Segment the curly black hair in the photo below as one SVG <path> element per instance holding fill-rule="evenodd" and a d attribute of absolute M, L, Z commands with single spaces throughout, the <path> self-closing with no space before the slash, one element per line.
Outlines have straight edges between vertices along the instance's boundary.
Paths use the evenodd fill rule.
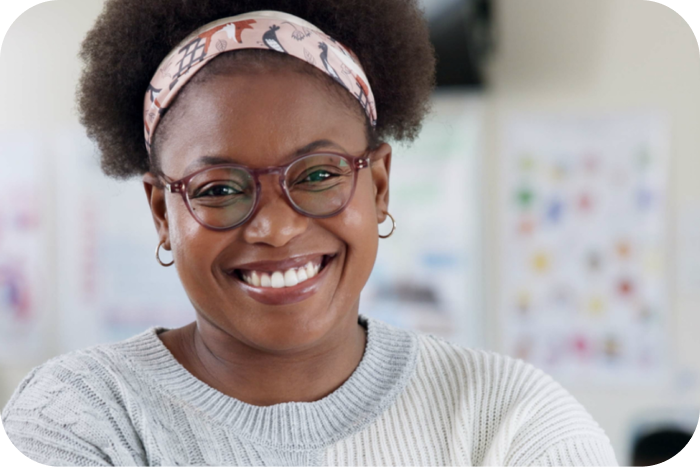
<path fill-rule="evenodd" d="M 143 134 L 143 99 L 150 80 L 165 56 L 191 32 L 205 24 L 221 18 L 258 10 L 276 10 L 292 14 L 308 21 L 352 50 L 359 58 L 375 96 L 378 118 L 372 139 L 413 140 L 419 132 L 422 120 L 429 109 L 429 98 L 435 82 L 435 59 L 425 20 L 416 0 L 107 0 L 100 16 L 83 41 L 80 56 L 85 64 L 77 91 L 77 97 L 80 119 L 90 138 L 96 141 L 101 152 L 101 166 L 105 174 L 117 178 L 128 178 L 155 169 L 150 165 Z"/>

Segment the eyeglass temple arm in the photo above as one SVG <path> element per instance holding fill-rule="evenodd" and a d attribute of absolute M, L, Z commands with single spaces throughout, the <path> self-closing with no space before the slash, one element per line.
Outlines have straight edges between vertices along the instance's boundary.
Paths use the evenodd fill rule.
<path fill-rule="evenodd" d="M 165 184 L 165 188 L 168 192 L 173 193 L 181 193 L 183 188 L 183 184 L 180 180 L 175 182 L 166 182 Z"/>
<path fill-rule="evenodd" d="M 150 172 L 144 175 L 144 181 L 160 189 L 164 189 L 172 193 L 172 189 L 178 190 L 180 188 L 172 186 L 177 184 L 168 177 L 162 173 L 154 172 Z"/>
<path fill-rule="evenodd" d="M 366 156 L 356 159 L 355 160 L 355 168 L 358 169 L 358 170 L 369 166 L 369 157 L 367 154 Z"/>
<path fill-rule="evenodd" d="M 181 193 L 183 188 L 184 183 L 180 180 L 174 181 L 169 177 L 161 172 L 156 175 L 156 179 L 161 182 L 163 182 L 162 188 L 171 193 Z"/>

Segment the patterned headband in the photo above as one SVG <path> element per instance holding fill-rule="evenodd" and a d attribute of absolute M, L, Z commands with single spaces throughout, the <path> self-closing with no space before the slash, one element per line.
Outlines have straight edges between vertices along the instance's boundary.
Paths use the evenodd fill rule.
<path fill-rule="evenodd" d="M 367 115 L 371 125 L 375 127 L 377 119 L 375 101 L 366 76 L 355 54 L 311 24 L 295 16 L 277 11 L 257 11 L 214 21 L 194 31 L 167 55 L 149 84 L 144 101 L 144 126 L 146 147 L 149 153 L 153 136 L 161 116 L 173 101 L 179 91 L 195 73 L 218 54 L 238 49 L 268 49 L 294 56 L 318 68 L 330 76 L 357 98 Z"/>

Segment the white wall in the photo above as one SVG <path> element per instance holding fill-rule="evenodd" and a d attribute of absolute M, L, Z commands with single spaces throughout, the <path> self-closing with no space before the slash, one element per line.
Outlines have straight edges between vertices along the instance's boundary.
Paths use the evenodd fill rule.
<path fill-rule="evenodd" d="M 3 40 L 0 55 L 0 132 L 38 131 L 42 134 L 50 135 L 78 125 L 74 94 L 81 67 L 77 56 L 80 42 L 101 10 L 102 0 L 60 0 L 39 4 L 23 13 L 12 25 Z M 18 365 L 0 366 L 0 405 L 4 405 L 19 382 L 33 366 L 58 353 L 56 298 L 57 291 L 55 281 L 47 280 L 41 301 L 46 307 L 41 325 L 45 342 L 45 353 Z M 56 211 L 53 199 L 45 199 L 43 205 L 46 222 L 48 239 L 55 238 L 54 232 Z M 44 172 L 47 185 L 52 183 L 53 168 L 58 161 L 54 161 L 46 152 Z M 48 245 L 48 252 L 45 260 L 47 265 L 56 265 L 56 245 Z M 55 277 L 55 270 L 48 269 L 48 277 Z M 0 155 L 3 163 L 12 163 L 5 158 L 9 155 Z"/>
<path fill-rule="evenodd" d="M 54 129 L 72 125 L 77 120 L 74 99 L 74 91 L 80 72 L 81 64 L 77 58 L 80 42 L 101 10 L 103 0 L 57 0 L 39 4 L 23 13 L 10 28 L 2 43 L 0 66 L 0 80 L 3 84 L 0 94 L 0 108 L 13 110 L 0 112 L 0 128 L 7 129 L 30 128 Z"/>
<path fill-rule="evenodd" d="M 499 139 L 502 117 L 513 111 L 610 111 L 659 110 L 671 116 L 671 158 L 669 247 L 671 295 L 669 314 L 673 369 L 671 380 L 658 389 L 619 390 L 590 387 L 568 387 L 609 434 L 621 463 L 628 463 L 628 427 L 637 414 L 654 409 L 669 413 L 676 409 L 700 406 L 700 391 L 697 380 L 700 369 L 700 341 L 697 336 L 700 320 L 697 306 L 700 302 L 700 277 L 691 276 L 692 260 L 699 261 L 700 231 L 688 232 L 689 216 L 700 215 L 700 71 L 700 59 L 697 41 L 684 19 L 663 5 L 642 0 L 498 0 L 496 4 L 497 49 L 489 70 L 491 87 L 487 93 L 486 152 L 484 165 L 487 169 L 490 189 L 484 198 L 493 205 L 483 211 L 491 214 L 485 223 L 485 239 L 498 238 L 498 158 L 501 148 Z M 500 344 L 496 314 L 499 254 L 496 243 L 488 245 L 487 273 L 491 285 L 487 301 L 490 320 L 489 336 L 497 349 Z"/>

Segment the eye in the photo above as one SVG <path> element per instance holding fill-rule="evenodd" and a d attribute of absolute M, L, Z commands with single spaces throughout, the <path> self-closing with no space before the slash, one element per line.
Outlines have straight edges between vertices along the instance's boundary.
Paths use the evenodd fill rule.
<path fill-rule="evenodd" d="M 298 175 L 294 177 L 294 181 L 293 185 L 307 184 L 307 185 L 323 183 L 344 175 L 341 170 L 336 167 L 326 165 L 321 166 L 314 166 L 307 169 Z"/>
<path fill-rule="evenodd" d="M 320 169 L 307 174 L 303 179 L 297 183 L 312 182 L 322 182 L 337 176 L 337 174 L 334 174 L 326 170 Z"/>
<path fill-rule="evenodd" d="M 208 197 L 215 197 L 230 196 L 244 193 L 235 184 L 231 183 L 229 184 L 223 184 L 207 185 L 201 188 L 196 191 L 193 197 L 195 198 Z"/>

